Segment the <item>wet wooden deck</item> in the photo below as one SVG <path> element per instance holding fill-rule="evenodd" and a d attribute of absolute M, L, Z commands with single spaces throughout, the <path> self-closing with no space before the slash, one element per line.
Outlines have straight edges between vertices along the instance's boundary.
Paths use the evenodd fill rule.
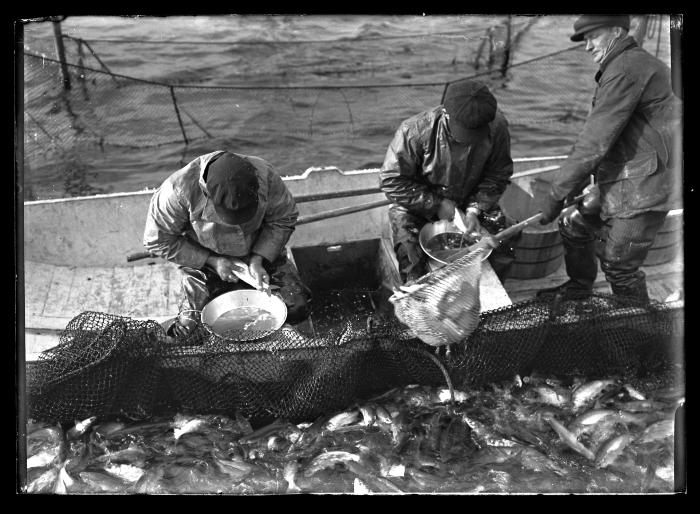
<path fill-rule="evenodd" d="M 681 250 L 673 260 L 667 263 L 651 266 L 645 266 L 641 268 L 646 273 L 647 287 L 651 299 L 663 302 L 672 301 L 684 298 L 684 265 L 683 254 Z M 562 262 L 561 266 L 553 273 L 545 277 L 525 280 L 506 279 L 504 286 L 509 296 L 514 303 L 531 298 L 541 289 L 556 286 L 568 280 L 564 263 Z M 606 293 L 610 293 L 610 287 L 600 268 L 594 287 L 595 291 Z"/>
<path fill-rule="evenodd" d="M 91 311 L 123 315 L 137 319 L 150 319 L 161 323 L 171 318 L 178 312 L 181 295 L 180 274 L 176 266 L 156 258 L 141 265 L 133 266 L 94 267 L 63 266 L 24 261 L 25 295 L 26 360 L 35 360 L 40 352 L 57 344 L 57 336 L 73 318 L 82 312 Z M 556 272 L 543 278 L 526 280 L 506 279 L 504 291 L 491 268 L 486 268 L 481 282 L 481 296 L 482 312 L 532 298 L 539 289 L 557 285 L 568 279 L 563 264 Z M 681 251 L 672 262 L 644 267 L 650 298 L 660 301 L 673 301 L 684 297 L 683 255 Z M 596 291 L 609 292 L 609 285 L 600 271 L 595 286 Z"/>
<path fill-rule="evenodd" d="M 177 313 L 180 294 L 180 274 L 175 266 L 164 262 L 155 262 L 151 265 L 100 267 L 81 267 L 61 266 L 25 261 L 25 319 L 26 327 L 41 329 L 54 329 L 62 327 L 80 312 L 91 311 L 114 313 L 135 318 L 145 318 L 163 321 Z"/>

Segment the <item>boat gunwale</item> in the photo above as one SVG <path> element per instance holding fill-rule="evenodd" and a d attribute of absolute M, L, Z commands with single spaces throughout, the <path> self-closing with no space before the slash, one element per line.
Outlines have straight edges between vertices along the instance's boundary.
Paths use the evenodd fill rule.
<path fill-rule="evenodd" d="M 145 195 L 151 195 L 158 189 L 155 187 L 129 192 L 120 192 L 81 196 L 48 199 L 24 201 L 24 206 L 48 204 L 66 202 L 107 199 Z M 342 170 L 335 166 L 322 166 L 320 167 L 309 167 L 305 171 L 298 175 L 287 175 L 281 176 L 283 181 L 291 181 L 306 180 L 314 173 L 330 171 L 334 171 L 343 176 L 348 176 L 377 173 L 380 171 L 380 168 L 371 168 L 348 170 Z M 525 157 L 512 159 L 514 163 L 527 162 L 535 162 L 553 160 L 562 160 L 567 158 L 566 154 L 562 156 Z M 516 179 L 520 177 L 556 169 L 560 166 L 552 165 L 541 168 L 536 168 L 532 170 L 527 170 L 513 174 L 512 178 Z"/>

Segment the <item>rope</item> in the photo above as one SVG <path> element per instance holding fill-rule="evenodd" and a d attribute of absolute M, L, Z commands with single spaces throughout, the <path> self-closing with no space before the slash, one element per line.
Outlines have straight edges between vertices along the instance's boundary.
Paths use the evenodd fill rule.
<path fill-rule="evenodd" d="M 94 43 L 103 43 L 118 44 L 123 43 L 130 44 L 134 43 L 147 44 L 190 45 L 277 45 L 343 43 L 354 43 L 362 41 L 392 40 L 395 39 L 412 39 L 422 37 L 445 36 L 455 35 L 456 36 L 464 36 L 465 30 L 459 31 L 451 31 L 390 36 L 351 37 L 331 39 L 303 40 L 276 40 L 228 41 L 179 41 L 157 40 L 119 39 L 120 40 L 108 39 L 96 39 L 90 40 Z M 64 38 L 79 39 L 65 34 Z"/>
<path fill-rule="evenodd" d="M 653 39 L 656 34 L 658 21 L 656 16 L 654 15 L 649 15 L 648 18 L 648 24 L 646 33 L 646 37 L 649 39 Z"/>
<path fill-rule="evenodd" d="M 509 66 L 507 70 L 549 58 L 566 52 L 575 50 L 584 47 L 584 44 L 578 44 L 553 53 L 538 57 L 525 61 L 515 64 Z M 478 73 L 464 78 L 455 80 L 453 82 L 457 82 L 463 80 L 467 80 L 486 75 L 490 75 L 495 72 L 491 70 L 492 71 L 487 71 Z M 448 86 L 452 82 L 447 82 Z"/>
<path fill-rule="evenodd" d="M 39 128 L 50 140 L 54 145 L 58 146 L 61 150 L 66 151 L 59 142 L 61 138 L 54 136 L 46 130 L 42 124 L 32 115 L 30 111 L 27 110 L 26 113 Z"/>
<path fill-rule="evenodd" d="M 115 73 L 109 73 L 89 67 L 82 67 L 68 63 L 66 65 L 97 73 L 105 74 L 142 83 L 167 87 L 175 87 L 185 89 L 243 90 L 299 90 L 318 89 L 329 90 L 352 89 L 387 88 L 424 87 L 446 86 L 445 81 L 435 82 L 389 84 L 374 84 L 340 85 L 285 86 L 234 86 L 212 85 L 172 84 L 156 81 L 132 77 Z M 511 69 L 542 60 L 570 51 L 582 48 L 585 44 L 579 44 L 543 56 L 537 57 L 510 66 L 506 69 Z M 59 64 L 58 60 L 25 51 L 23 55 Z M 459 80 L 465 80 L 495 73 L 492 71 L 478 73 Z"/>
<path fill-rule="evenodd" d="M 444 365 L 436 356 L 432 354 L 428 351 L 421 348 L 421 351 L 433 361 L 443 374 L 450 392 L 451 403 L 454 403 L 455 399 L 454 395 L 454 391 L 452 383 L 448 373 Z"/>
<path fill-rule="evenodd" d="M 655 55 L 658 59 L 659 54 L 661 38 L 661 34 L 662 32 L 661 27 L 659 27 L 657 39 L 657 43 L 656 48 Z M 661 20 L 659 20 L 659 24 L 661 25 Z"/>
<path fill-rule="evenodd" d="M 185 143 L 187 146 L 189 143 L 182 121 L 177 102 L 174 91 L 174 87 L 170 86 L 170 92 L 173 104 L 182 133 Z"/>

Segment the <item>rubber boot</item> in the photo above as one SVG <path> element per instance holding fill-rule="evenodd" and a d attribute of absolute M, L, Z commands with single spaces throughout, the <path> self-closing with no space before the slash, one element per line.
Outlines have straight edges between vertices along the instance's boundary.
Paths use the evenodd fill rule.
<path fill-rule="evenodd" d="M 542 289 L 537 292 L 537 297 L 562 293 L 566 296 L 573 294 L 583 294 L 592 292 L 595 279 L 597 275 L 597 264 L 595 256 L 595 249 L 593 241 L 586 244 L 573 247 L 564 240 L 565 252 L 565 262 L 567 273 L 569 280 L 558 286 Z"/>
<path fill-rule="evenodd" d="M 592 292 L 594 282 L 597 276 L 597 263 L 595 241 L 589 224 L 577 208 L 566 210 L 559 223 L 559 228 L 565 252 L 565 262 L 566 270 L 569 280 L 561 285 L 550 288 L 546 288 L 537 292 L 537 297 L 561 293 L 566 296 L 574 293 L 579 294 Z"/>
<path fill-rule="evenodd" d="M 571 279 L 557 286 L 542 289 L 536 292 L 536 297 L 543 297 L 557 294 L 561 294 L 566 297 L 576 295 L 587 294 L 592 292 L 592 287 L 588 287 L 573 279 Z"/>
<path fill-rule="evenodd" d="M 627 298 L 631 298 L 637 300 L 643 304 L 648 304 L 650 301 L 648 294 L 645 277 L 637 280 L 630 286 L 622 286 L 611 283 L 611 289 L 614 295 Z"/>

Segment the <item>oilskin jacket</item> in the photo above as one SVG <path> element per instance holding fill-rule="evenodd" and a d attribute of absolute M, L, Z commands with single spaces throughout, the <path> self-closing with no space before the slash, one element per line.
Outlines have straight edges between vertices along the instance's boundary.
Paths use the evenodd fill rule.
<path fill-rule="evenodd" d="M 591 111 L 569 157 L 553 180 L 551 194 L 555 200 L 562 200 L 569 195 L 577 194 L 592 173 L 599 184 L 601 199 L 601 218 L 608 219 L 613 217 L 628 218 L 647 211 L 667 211 L 681 206 L 681 102 L 672 92 L 670 70 L 666 65 L 639 47 L 632 37 L 626 37 L 617 44 L 603 62 L 595 77 L 597 83 Z"/>
<path fill-rule="evenodd" d="M 252 219 L 242 225 L 228 225 L 217 215 L 212 202 L 205 194 L 206 188 L 203 173 L 208 163 L 222 152 L 218 151 L 198 157 L 166 179 L 152 197 L 149 207 L 143 241 L 144 246 L 151 251 L 178 265 L 201 269 L 210 253 L 236 257 L 245 257 L 254 252 L 271 262 L 280 255 L 295 228 L 298 212 L 294 199 L 282 180 L 269 163 L 261 158 L 236 154 L 252 163 L 256 169 L 259 184 L 257 212 Z"/>
<path fill-rule="evenodd" d="M 454 201 L 461 210 L 474 205 L 482 211 L 488 211 L 495 207 L 510 180 L 513 170 L 513 164 L 510 153 L 510 138 L 507 121 L 500 111 L 488 126 L 474 131 L 472 140 L 462 143 L 453 139 L 449 131 L 444 107 L 441 105 L 402 121 L 386 153 L 380 173 L 380 187 L 390 200 L 412 213 L 431 219 L 435 217 L 442 199 L 448 198 Z"/>

